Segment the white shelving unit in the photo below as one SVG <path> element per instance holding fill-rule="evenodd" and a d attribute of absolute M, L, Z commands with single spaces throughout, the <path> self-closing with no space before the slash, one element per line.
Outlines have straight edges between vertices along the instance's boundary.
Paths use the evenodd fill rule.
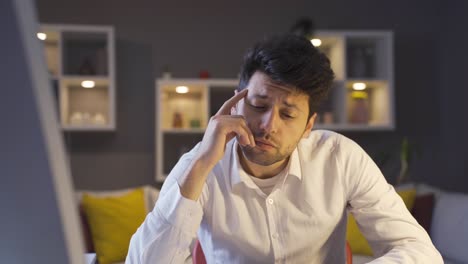
<path fill-rule="evenodd" d="M 327 129 L 337 131 L 374 131 L 391 130 L 395 128 L 394 116 L 393 77 L 393 36 L 391 32 L 385 31 L 318 31 L 315 38 L 322 40 L 319 48 L 329 56 L 336 77 L 333 88 L 327 101 L 319 112 L 319 116 L 314 129 Z M 208 120 L 233 93 L 238 84 L 238 79 L 157 79 L 156 84 L 156 119 L 155 164 L 156 180 L 160 182 L 165 179 L 182 154 L 189 150 L 202 139 Z M 358 91 L 352 90 L 355 83 L 365 84 L 366 89 Z M 176 88 L 180 86 L 188 87 L 188 92 L 183 94 L 177 93 Z"/>
<path fill-rule="evenodd" d="M 181 155 L 191 149 L 197 142 L 201 141 L 205 129 L 210 117 L 216 113 L 217 111 L 226 100 L 234 95 L 234 91 L 238 84 L 238 81 L 234 79 L 158 79 L 156 82 L 156 118 L 155 122 L 156 126 L 156 139 L 155 146 L 156 158 L 155 162 L 156 168 L 156 180 L 160 182 L 164 180 Z M 176 88 L 181 86 L 188 87 L 188 92 L 182 94 L 176 92 Z"/>
<path fill-rule="evenodd" d="M 56 94 L 57 111 L 62 129 L 66 131 L 111 131 L 116 129 L 116 118 L 115 59 L 115 46 L 114 29 L 110 26 L 67 25 L 53 24 L 41 24 L 38 33 L 38 37 L 43 44 L 47 65 L 55 96 Z M 86 84 L 86 83 L 93 88 L 85 88 Z"/>
<path fill-rule="evenodd" d="M 318 47 L 329 57 L 336 76 L 335 83 L 328 100 L 319 112 L 319 117 L 316 124 L 315 129 L 326 129 L 342 131 L 367 131 L 390 130 L 395 129 L 394 96 L 393 48 L 393 33 L 389 31 L 317 31 L 315 38 L 320 39 L 322 44 Z M 356 90 L 352 87 L 356 84 L 367 87 L 363 90 Z"/>

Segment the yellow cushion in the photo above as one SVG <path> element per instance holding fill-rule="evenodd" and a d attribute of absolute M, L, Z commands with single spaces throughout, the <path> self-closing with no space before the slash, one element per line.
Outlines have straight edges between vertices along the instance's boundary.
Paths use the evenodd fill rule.
<path fill-rule="evenodd" d="M 346 238 L 350 245 L 352 253 L 355 254 L 366 255 L 373 256 L 372 250 L 368 242 L 364 236 L 361 232 L 352 214 L 349 214 L 347 224 L 347 231 Z M 411 211 L 414 205 L 416 194 L 416 189 L 409 189 L 407 190 L 402 190 L 397 192 L 400 196 L 406 205 L 407 209 Z"/>
<path fill-rule="evenodd" d="M 371 256 L 373 255 L 372 250 L 368 242 L 361 232 L 360 231 L 356 222 L 352 214 L 349 214 L 347 224 L 347 231 L 346 238 L 349 243 L 351 250 L 353 254 L 367 255 Z"/>
<path fill-rule="evenodd" d="M 131 237 L 144 220 L 146 213 L 143 188 L 139 188 L 121 196 L 113 197 L 96 197 L 88 194 L 84 194 L 82 200 L 82 205 L 88 220 L 97 257 L 100 264 L 104 264 L 122 261 L 124 261 L 127 254 L 129 244 Z"/>
<path fill-rule="evenodd" d="M 408 189 L 406 190 L 401 190 L 397 192 L 400 196 L 404 202 L 408 210 L 410 211 L 413 209 L 416 196 L 416 190 L 414 189 Z"/>

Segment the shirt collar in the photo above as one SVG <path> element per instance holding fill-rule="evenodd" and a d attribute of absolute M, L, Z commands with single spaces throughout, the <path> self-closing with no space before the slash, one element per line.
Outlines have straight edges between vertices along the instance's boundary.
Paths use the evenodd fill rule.
<path fill-rule="evenodd" d="M 239 157 L 237 152 L 238 144 L 237 140 L 234 140 L 231 151 L 230 174 L 231 184 L 231 188 L 233 188 L 237 185 L 243 182 L 247 187 L 252 188 L 258 188 L 256 184 L 252 180 L 242 167 L 240 163 Z M 290 157 L 290 162 L 289 169 L 288 173 L 286 177 L 290 176 L 289 175 L 297 177 L 300 180 L 302 180 L 302 173 L 301 169 L 299 156 L 297 146 L 292 153 Z"/>

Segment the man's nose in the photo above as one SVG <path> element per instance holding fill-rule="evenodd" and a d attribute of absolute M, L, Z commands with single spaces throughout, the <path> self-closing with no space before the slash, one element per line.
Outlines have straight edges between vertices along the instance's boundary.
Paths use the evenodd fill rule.
<path fill-rule="evenodd" d="M 278 112 L 277 114 L 272 108 L 271 110 L 264 113 L 262 117 L 260 126 L 261 130 L 267 133 L 276 133 L 278 128 L 279 116 Z"/>

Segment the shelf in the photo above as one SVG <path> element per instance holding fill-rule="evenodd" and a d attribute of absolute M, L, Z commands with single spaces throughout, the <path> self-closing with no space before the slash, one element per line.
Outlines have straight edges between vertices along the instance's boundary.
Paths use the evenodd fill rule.
<path fill-rule="evenodd" d="M 42 24 L 39 31 L 46 36 L 42 41 L 53 90 L 56 97 L 57 109 L 61 127 L 68 131 L 110 131 L 115 130 L 115 64 L 114 31 L 112 27 L 104 26 L 60 25 Z"/>
<path fill-rule="evenodd" d="M 195 83 L 186 83 L 183 85 L 164 85 L 161 90 L 162 102 L 162 110 L 164 110 L 162 114 L 162 129 L 182 128 L 184 129 L 195 128 L 205 128 L 208 120 L 205 114 L 207 107 L 207 92 L 202 85 Z M 184 87 L 187 89 L 186 93 L 177 93 L 178 87 Z"/>
<path fill-rule="evenodd" d="M 63 56 L 64 74 L 96 75 L 108 75 L 107 44 L 107 34 L 104 32 L 90 32 L 68 31 L 63 33 Z"/>
<path fill-rule="evenodd" d="M 210 117 L 213 115 L 226 100 L 234 95 L 234 90 L 238 84 L 238 80 L 234 79 L 158 79 L 156 82 L 156 117 L 155 121 L 156 127 L 156 157 L 163 157 L 161 158 L 156 158 L 155 167 L 157 181 L 163 181 L 182 154 L 189 150 L 202 140 L 206 126 Z M 182 94 L 176 92 L 177 86 L 184 86 L 188 91 Z"/>
<path fill-rule="evenodd" d="M 357 84 L 355 81 L 347 82 L 346 86 L 347 108 L 347 122 L 353 125 L 357 123 L 361 124 L 376 125 L 387 127 L 393 127 L 391 112 L 388 110 L 391 109 L 389 100 L 390 96 L 389 91 L 389 83 L 386 81 L 382 81 L 364 81 L 359 83 L 366 85 L 366 89 L 361 91 L 357 91 L 352 88 L 353 84 Z"/>
<path fill-rule="evenodd" d="M 109 126 L 109 90 L 107 86 L 97 86 L 91 89 L 81 87 L 81 85 L 75 85 L 63 83 L 60 89 L 62 95 L 61 98 L 62 114 L 61 116 L 62 124 L 66 125 L 83 126 L 84 129 L 98 125 L 102 127 Z"/>
<path fill-rule="evenodd" d="M 393 36 L 391 32 L 383 31 L 317 31 L 314 37 L 321 40 L 321 44 L 318 48 L 328 56 L 336 77 L 327 100 L 319 108 L 314 130 L 323 129 L 337 131 L 387 131 L 395 129 L 393 87 Z M 207 122 L 211 116 L 215 114 L 224 102 L 233 96 L 234 90 L 238 85 L 238 79 L 157 79 L 156 84 L 156 132 L 155 147 L 156 151 L 155 170 L 156 181 L 163 181 L 183 153 L 202 140 Z M 183 95 L 175 93 L 176 86 L 188 86 L 190 93 Z M 357 95 L 353 86 L 356 82 L 367 87 Z M 200 120 L 200 125 L 196 127 L 190 127 L 190 119 Z M 352 53 L 356 51 L 365 53 L 363 58 L 358 58 Z M 176 118 L 183 120 L 175 122 Z"/>
<path fill-rule="evenodd" d="M 96 87 L 97 86 L 109 86 L 111 80 L 110 79 L 104 76 L 82 76 L 70 75 L 66 75 L 61 78 L 64 85 L 71 86 L 81 86 L 82 82 L 85 81 L 90 80 L 94 82 Z"/>
<path fill-rule="evenodd" d="M 86 125 L 62 125 L 61 128 L 65 131 L 83 131 L 81 132 L 94 131 L 98 132 L 101 131 L 112 131 L 113 129 L 113 128 L 108 126 L 102 125 L 94 125 L 88 124 Z"/>
<path fill-rule="evenodd" d="M 60 50 L 59 52 L 60 42 L 60 32 L 51 30 L 43 30 L 37 34 L 42 34 L 42 36 L 46 38 L 42 41 L 44 47 L 45 57 L 49 74 L 53 76 L 57 76 L 61 73 L 59 64 L 60 58 L 59 59 Z"/>
<path fill-rule="evenodd" d="M 335 77 L 337 81 L 344 80 L 345 78 L 345 64 L 342 59 L 345 55 L 344 56 L 345 48 L 345 39 L 342 35 L 331 32 L 321 32 L 316 35 L 316 38 L 320 39 L 321 45 L 317 47 L 330 59 L 331 66 L 335 73 Z"/>
<path fill-rule="evenodd" d="M 348 37 L 346 45 L 347 65 L 347 78 L 376 79 L 386 79 L 390 78 L 391 72 L 388 67 L 391 59 L 390 55 L 391 44 L 387 41 L 385 35 L 377 34 L 375 35 L 355 35 L 351 37 Z"/>

